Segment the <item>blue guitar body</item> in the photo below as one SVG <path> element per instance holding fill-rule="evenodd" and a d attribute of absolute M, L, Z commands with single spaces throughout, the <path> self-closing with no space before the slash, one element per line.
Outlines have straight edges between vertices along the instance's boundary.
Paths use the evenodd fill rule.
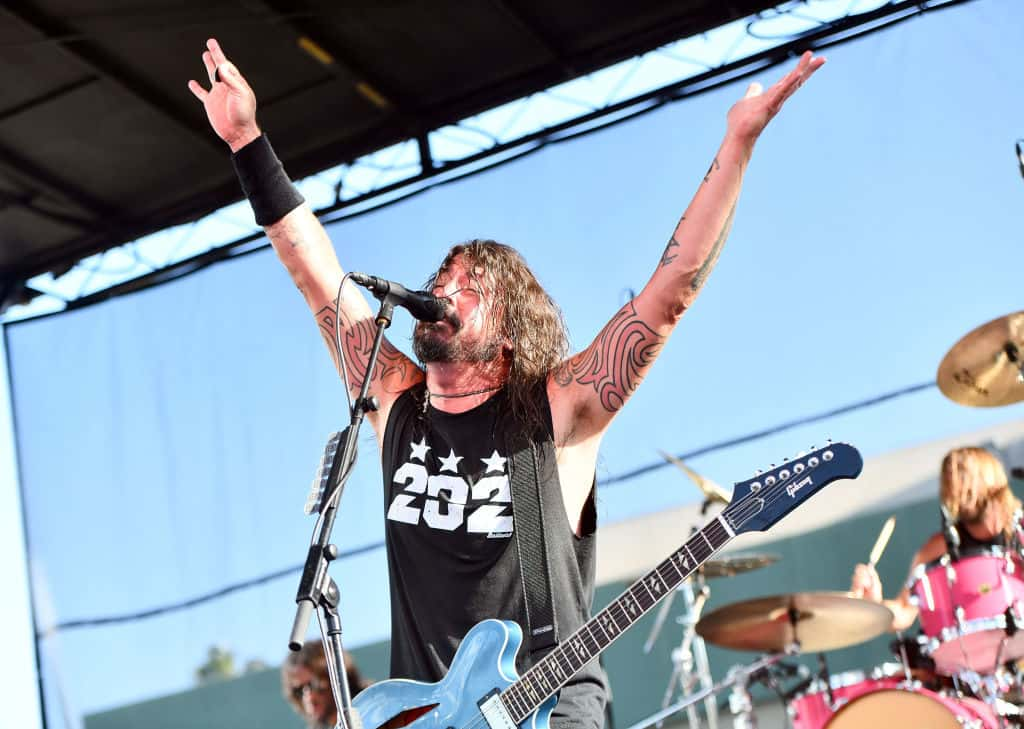
<path fill-rule="evenodd" d="M 401 679 L 393 679 L 374 684 L 363 691 L 352 701 L 360 713 L 364 729 L 377 729 L 388 724 L 395 729 L 415 722 L 416 729 L 462 729 L 472 726 L 476 729 L 488 729 L 477 703 L 496 690 L 500 692 L 516 681 L 515 658 L 523 639 L 520 627 L 514 622 L 489 619 L 475 625 L 461 642 L 447 674 L 437 684 Z M 550 715 L 557 701 L 557 695 L 548 699 L 519 726 L 525 729 L 548 729 Z M 421 714 L 426 707 L 432 708 Z"/>

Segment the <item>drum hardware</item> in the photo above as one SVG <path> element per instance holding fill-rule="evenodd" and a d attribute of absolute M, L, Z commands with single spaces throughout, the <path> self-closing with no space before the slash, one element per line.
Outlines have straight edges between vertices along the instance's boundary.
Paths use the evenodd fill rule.
<path fill-rule="evenodd" d="M 1024 311 L 997 318 L 974 329 L 960 339 L 944 357 L 937 370 L 936 381 L 941 391 L 953 401 L 967 406 L 986 407 L 1000 406 L 1024 400 Z"/>
<path fill-rule="evenodd" d="M 643 648 L 645 655 L 650 652 L 664 624 L 677 593 L 683 595 L 684 613 L 675 619 L 684 629 L 679 645 L 671 651 L 672 670 L 661 703 L 662 710 L 668 708 L 677 692 L 684 697 L 698 686 L 703 690 L 709 690 L 714 684 L 704 640 L 695 631 L 710 593 L 706 578 L 729 577 L 769 565 L 778 560 L 776 555 L 753 554 L 722 557 L 705 562 L 694 576 L 683 581 L 660 607 L 655 622 Z M 716 503 L 726 505 L 730 502 L 729 493 L 715 482 L 696 472 L 675 456 L 659 450 L 659 454 L 668 462 L 676 466 L 694 482 L 704 497 L 701 509 L 702 516 Z M 718 729 L 718 704 L 710 693 L 704 701 L 704 714 L 709 729 Z M 685 707 L 690 729 L 699 729 L 702 724 L 696 701 Z"/>
<path fill-rule="evenodd" d="M 835 707 L 835 696 L 832 688 L 831 675 L 827 664 L 827 660 L 823 652 L 818 652 L 819 672 L 819 677 L 823 682 L 825 691 L 829 706 Z"/>
<path fill-rule="evenodd" d="M 676 590 L 683 595 L 685 611 L 683 615 L 676 618 L 676 623 L 683 626 L 683 635 L 680 644 L 670 652 L 673 668 L 661 704 L 662 710 L 670 705 L 677 689 L 685 696 L 699 683 L 701 689 L 707 689 L 713 685 L 708 657 L 703 639 L 696 635 L 695 628 L 707 599 L 710 595 L 710 590 L 702 575 L 698 574 L 697 579 L 699 588 L 694 592 L 692 579 L 684 580 Z M 671 602 L 670 598 L 662 607 L 643 649 L 645 654 L 650 652 L 663 624 Z M 709 729 L 717 729 L 717 704 L 713 696 L 708 696 L 704 702 L 705 714 Z M 698 729 L 701 724 L 696 702 L 685 707 L 690 729 Z M 661 728 L 661 721 L 656 725 Z"/>
<path fill-rule="evenodd" d="M 661 705 L 662 709 L 668 707 L 676 695 L 685 696 L 699 685 L 703 690 L 711 687 L 713 683 L 706 647 L 703 638 L 696 634 L 696 626 L 701 617 L 705 603 L 710 596 L 710 587 L 705 578 L 730 577 L 770 565 L 779 559 L 778 555 L 764 554 L 741 554 L 708 560 L 693 578 L 683 581 L 661 606 L 650 634 L 645 642 L 643 650 L 645 654 L 650 652 L 662 628 L 677 593 L 683 595 L 684 613 L 676 618 L 675 622 L 683 627 L 683 635 L 679 644 L 671 653 L 673 669 L 666 686 Z M 704 700 L 704 714 L 709 729 L 718 729 L 718 706 L 713 696 Z M 702 725 L 696 704 L 686 708 L 690 729 L 697 729 Z"/>
<path fill-rule="evenodd" d="M 791 645 L 782 652 L 771 653 L 749 664 L 733 666 L 722 681 L 688 696 L 627 728 L 628 729 L 642 729 L 661 722 L 670 716 L 712 696 L 728 688 L 733 688 L 733 693 L 730 697 L 730 708 L 736 707 L 733 718 L 733 729 L 756 729 L 756 721 L 750 701 L 748 686 L 752 678 L 762 674 L 764 670 L 790 656 L 799 652 L 797 646 Z M 742 701 L 745 693 L 746 704 Z M 738 683 L 740 688 L 734 688 Z M 734 703 L 733 695 L 737 697 Z"/>
<path fill-rule="evenodd" d="M 904 672 L 905 676 L 905 680 L 909 683 L 913 681 L 913 674 L 912 676 L 910 661 L 907 650 L 906 643 L 901 631 L 897 633 L 897 639 L 896 643 Z"/>

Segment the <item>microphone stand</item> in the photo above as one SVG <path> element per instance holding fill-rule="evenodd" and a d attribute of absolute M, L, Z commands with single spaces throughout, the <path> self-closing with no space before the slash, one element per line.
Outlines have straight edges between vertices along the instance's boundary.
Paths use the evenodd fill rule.
<path fill-rule="evenodd" d="M 311 614 L 315 607 L 324 642 L 324 650 L 332 692 L 337 710 L 337 727 L 344 729 L 362 729 L 362 721 L 353 707 L 345 668 L 341 621 L 338 609 L 340 594 L 337 584 L 327 573 L 329 565 L 338 555 L 338 547 L 329 541 L 342 491 L 355 463 L 358 432 L 367 412 L 376 411 L 380 405 L 375 397 L 369 397 L 370 376 L 375 366 L 386 328 L 391 324 L 395 302 L 391 293 L 373 294 L 382 302 L 375 319 L 377 329 L 359 394 L 351 408 L 349 425 L 344 432 L 339 456 L 333 458 L 320 516 L 316 524 L 296 596 L 297 609 L 288 644 L 291 651 L 301 650 Z"/>

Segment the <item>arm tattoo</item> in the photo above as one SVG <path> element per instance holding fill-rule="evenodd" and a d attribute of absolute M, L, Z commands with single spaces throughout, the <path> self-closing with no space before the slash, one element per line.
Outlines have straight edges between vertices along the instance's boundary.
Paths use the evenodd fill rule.
<path fill-rule="evenodd" d="M 369 318 L 352 323 L 342 311 L 340 321 L 342 345 L 351 388 L 360 388 L 363 383 L 362 379 L 371 353 L 376 330 L 373 320 Z M 405 356 L 385 339 L 382 343 L 370 381 L 380 382 L 396 374 L 400 382 L 405 380 L 410 362 Z M 340 370 L 335 318 L 335 305 L 324 306 L 317 314 L 316 319 L 336 367 Z"/>
<path fill-rule="evenodd" d="M 734 203 L 720 232 L 712 248 L 691 281 L 691 290 L 697 291 L 702 287 L 715 264 L 719 256 L 732 224 L 736 206 Z"/>
<path fill-rule="evenodd" d="M 703 179 L 704 183 L 707 183 L 713 171 L 720 169 L 720 164 L 716 156 L 712 161 Z"/>
<path fill-rule="evenodd" d="M 678 248 L 680 244 L 676 240 L 673 235 L 670 239 L 666 247 L 660 262 L 661 267 L 664 267 L 668 265 L 678 257 L 677 253 L 669 253 L 674 248 Z"/>
<path fill-rule="evenodd" d="M 660 262 L 660 266 L 664 267 L 668 265 L 678 257 L 678 253 L 676 252 L 670 253 L 671 249 L 678 248 L 680 244 L 675 238 L 673 234 L 666 247 Z M 677 228 L 685 219 L 685 214 L 677 224 Z"/>
<path fill-rule="evenodd" d="M 589 348 L 564 363 L 554 375 L 555 382 L 564 388 L 574 381 L 579 385 L 592 386 L 605 410 L 612 413 L 617 412 L 636 389 L 664 343 L 664 338 L 655 333 L 637 314 L 633 302 L 629 302 L 609 322 Z"/>

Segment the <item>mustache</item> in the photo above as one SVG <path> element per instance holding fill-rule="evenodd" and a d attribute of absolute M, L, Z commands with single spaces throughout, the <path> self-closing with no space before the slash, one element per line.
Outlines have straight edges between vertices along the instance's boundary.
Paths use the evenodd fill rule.
<path fill-rule="evenodd" d="M 446 303 L 445 310 L 443 318 L 436 322 L 419 322 L 418 326 L 422 327 L 426 329 L 435 328 L 442 322 L 447 322 L 453 329 L 458 330 L 462 328 L 463 322 L 461 318 L 455 310 L 450 304 L 450 300 L 442 299 L 440 300 Z"/>

